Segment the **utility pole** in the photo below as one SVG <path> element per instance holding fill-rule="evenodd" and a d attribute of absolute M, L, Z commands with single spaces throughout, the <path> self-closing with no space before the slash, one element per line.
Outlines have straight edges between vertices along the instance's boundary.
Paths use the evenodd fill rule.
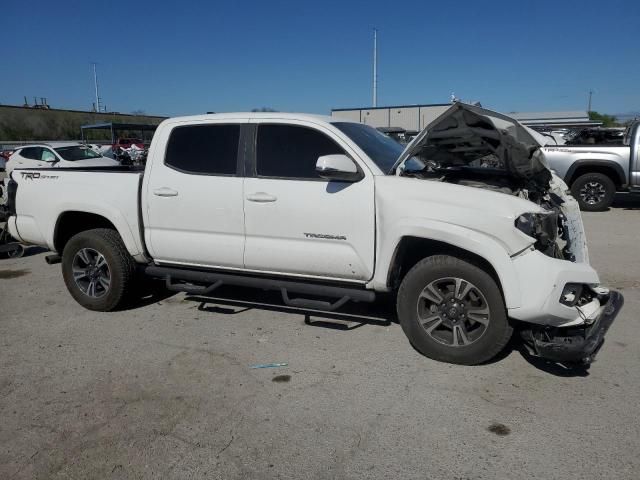
<path fill-rule="evenodd" d="M 589 90 L 589 94 L 588 107 L 587 113 L 591 112 L 592 110 L 592 98 L 593 90 Z"/>
<path fill-rule="evenodd" d="M 373 29 L 374 37 L 373 62 L 373 83 L 372 106 L 375 107 L 377 106 L 377 29 L 375 28 Z"/>
<path fill-rule="evenodd" d="M 92 62 L 94 80 L 95 98 L 95 106 L 96 112 L 98 112 L 99 113 L 101 109 L 100 104 L 100 99 L 99 95 L 98 82 L 96 68 L 96 63 Z"/>

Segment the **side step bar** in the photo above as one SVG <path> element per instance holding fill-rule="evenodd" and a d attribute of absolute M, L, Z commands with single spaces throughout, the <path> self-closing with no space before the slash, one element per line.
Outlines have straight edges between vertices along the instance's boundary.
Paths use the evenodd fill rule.
<path fill-rule="evenodd" d="M 209 294 L 222 285 L 232 285 L 262 289 L 280 291 L 284 304 L 294 307 L 331 311 L 336 310 L 349 301 L 364 302 L 373 302 L 375 298 L 375 292 L 363 289 L 308 283 L 259 277 L 254 277 L 213 272 L 156 266 L 147 266 L 144 271 L 146 275 L 165 280 L 167 289 L 174 291 L 182 291 L 196 295 L 205 295 Z M 334 302 L 303 298 L 290 298 L 289 293 L 335 298 Z M 191 283 L 203 284 L 208 286 L 198 286 Z"/>

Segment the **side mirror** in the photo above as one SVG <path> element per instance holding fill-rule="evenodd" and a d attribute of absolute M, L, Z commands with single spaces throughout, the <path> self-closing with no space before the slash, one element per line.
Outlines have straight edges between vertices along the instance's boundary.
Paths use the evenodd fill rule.
<path fill-rule="evenodd" d="M 319 157 L 316 164 L 316 171 L 321 178 L 335 181 L 356 182 L 362 179 L 363 175 L 351 158 L 343 154 L 333 154 Z"/>

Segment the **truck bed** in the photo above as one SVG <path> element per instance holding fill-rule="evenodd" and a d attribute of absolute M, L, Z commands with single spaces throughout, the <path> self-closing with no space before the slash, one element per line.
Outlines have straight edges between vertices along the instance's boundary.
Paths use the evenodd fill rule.
<path fill-rule="evenodd" d="M 46 244 L 52 251 L 56 250 L 54 239 L 57 223 L 67 213 L 77 211 L 99 215 L 109 220 L 121 233 L 126 246 L 132 255 L 142 255 L 144 251 L 139 206 L 143 169 L 127 166 L 109 167 L 17 169 L 12 172 L 12 178 L 17 184 L 15 207 L 17 216 L 10 219 L 15 222 L 14 229 L 18 235 L 18 239 L 25 243 Z"/>

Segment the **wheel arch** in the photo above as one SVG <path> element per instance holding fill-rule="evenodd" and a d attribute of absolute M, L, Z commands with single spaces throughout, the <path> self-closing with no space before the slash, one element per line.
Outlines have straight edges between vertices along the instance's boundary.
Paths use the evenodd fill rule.
<path fill-rule="evenodd" d="M 520 283 L 511 259 L 507 252 L 498 242 L 483 234 L 476 232 L 471 232 L 473 236 L 457 236 L 453 238 L 438 238 L 437 232 L 430 231 L 420 233 L 414 232 L 400 235 L 389 253 L 380 255 L 380 265 L 387 265 L 387 269 L 380 269 L 374 279 L 374 285 L 389 290 L 394 290 L 400 283 L 408 271 L 419 261 L 427 257 L 440 254 L 448 254 L 465 260 L 485 270 L 493 277 L 501 291 L 507 308 L 518 308 L 521 303 L 521 296 Z M 388 262 L 383 261 L 388 257 Z"/>
<path fill-rule="evenodd" d="M 60 214 L 57 218 L 53 232 L 53 244 L 55 251 L 62 253 L 67 242 L 75 235 L 83 231 L 99 228 L 105 228 L 113 230 L 119 234 L 128 250 L 131 253 L 136 251 L 134 242 L 130 235 L 124 234 L 122 229 L 117 228 L 116 224 L 105 216 L 97 213 L 83 211 L 69 210 Z"/>
<path fill-rule="evenodd" d="M 616 188 L 620 188 L 626 184 L 626 175 L 621 165 L 613 161 L 607 160 L 593 160 L 587 159 L 574 162 L 568 170 L 565 176 L 565 181 L 570 187 L 576 179 L 582 175 L 589 173 L 600 173 L 609 177 L 614 183 Z"/>

